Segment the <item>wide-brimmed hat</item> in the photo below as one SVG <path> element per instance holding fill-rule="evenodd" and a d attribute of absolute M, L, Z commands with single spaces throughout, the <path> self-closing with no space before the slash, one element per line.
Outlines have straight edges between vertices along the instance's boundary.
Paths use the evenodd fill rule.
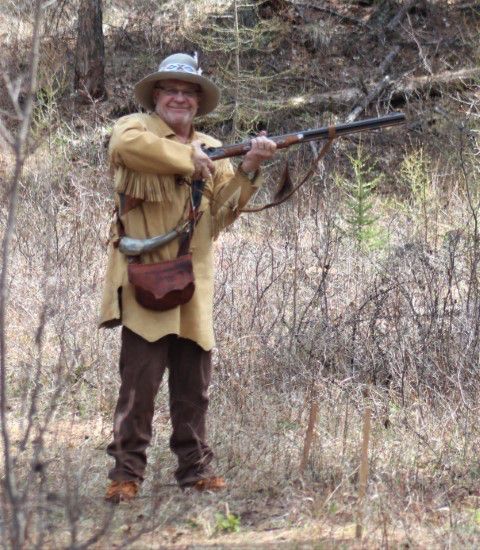
<path fill-rule="evenodd" d="M 150 74 L 144 78 L 135 85 L 135 97 L 140 104 L 148 110 L 154 110 L 155 106 L 153 100 L 153 91 L 157 82 L 164 80 L 171 79 L 179 80 L 199 85 L 202 91 L 199 97 L 199 107 L 196 115 L 202 115 L 213 111 L 216 107 L 219 101 L 220 95 L 220 91 L 216 85 L 209 79 L 201 75 L 202 71 L 198 67 L 196 59 L 190 55 L 179 53 L 169 56 L 161 62 L 157 72 Z"/>

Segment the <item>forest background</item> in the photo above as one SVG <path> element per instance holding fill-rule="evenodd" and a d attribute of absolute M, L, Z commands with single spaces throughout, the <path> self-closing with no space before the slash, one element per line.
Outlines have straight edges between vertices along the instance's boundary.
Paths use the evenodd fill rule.
<path fill-rule="evenodd" d="M 3 236 L 0 308 L 0 397 L 2 460 L 0 539 L 6 548 L 140 548 L 260 546 L 278 548 L 369 547 L 478 547 L 480 536 L 479 334 L 480 330 L 479 139 L 479 3 L 469 1 L 323 0 L 188 0 L 182 3 L 165 0 L 103 1 L 104 80 L 98 92 L 78 77 L 79 13 L 97 0 L 2 1 L 0 5 L 1 68 L 0 121 L 0 225 Z M 156 68 L 163 57 L 177 51 L 198 52 L 201 67 L 222 89 L 221 108 L 200 120 L 198 128 L 231 143 L 263 130 L 278 134 L 402 110 L 408 116 L 405 126 L 338 139 L 307 185 L 286 204 L 259 214 L 246 214 L 216 242 L 216 346 L 209 429 L 218 469 L 228 480 L 230 489 L 221 496 L 182 494 L 173 484 L 174 461 L 168 449 L 169 426 L 166 390 L 159 393 L 148 476 L 138 502 L 113 509 L 102 502 L 109 462 L 105 454 L 117 392 L 118 330 L 98 332 L 96 324 L 106 258 L 106 242 L 113 204 L 106 155 L 109 136 L 116 119 L 135 110 L 133 84 Z M 287 156 L 294 180 L 299 180 L 314 160 L 319 147 L 307 145 L 285 152 L 266 169 L 266 187 L 254 201 L 263 203 L 279 178 Z M 359 499 L 359 469 L 364 411 L 372 410 L 367 494 Z M 318 406 L 311 442 L 307 426 Z"/>

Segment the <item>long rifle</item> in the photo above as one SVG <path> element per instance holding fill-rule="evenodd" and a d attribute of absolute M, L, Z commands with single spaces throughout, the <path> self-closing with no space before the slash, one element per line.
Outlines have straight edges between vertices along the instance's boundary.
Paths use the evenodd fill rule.
<path fill-rule="evenodd" d="M 318 141 L 328 139 L 330 143 L 334 138 L 359 132 L 398 125 L 405 122 L 405 115 L 399 111 L 382 117 L 366 119 L 354 122 L 329 126 L 282 135 L 268 137 L 277 144 L 277 149 L 282 149 L 297 144 L 313 141 Z M 152 251 L 191 231 L 190 223 L 180 221 L 177 227 L 165 234 L 148 239 L 134 239 L 124 235 L 119 242 L 119 250 L 127 256 L 135 256 Z M 203 148 L 204 152 L 208 155 L 211 160 L 217 160 L 245 155 L 251 148 L 251 141 L 247 140 L 241 143 L 216 147 Z"/>
<path fill-rule="evenodd" d="M 293 145 L 313 141 L 317 141 L 336 138 L 341 136 L 369 130 L 377 129 L 401 124 L 405 122 L 405 113 L 397 112 L 382 117 L 366 119 L 349 123 L 342 124 L 323 127 L 316 129 L 276 136 L 267 136 L 277 144 L 277 149 L 281 149 L 289 147 Z M 211 160 L 217 160 L 244 155 L 251 149 L 251 141 L 248 140 L 237 144 L 204 148 L 204 152 L 208 155 Z"/>

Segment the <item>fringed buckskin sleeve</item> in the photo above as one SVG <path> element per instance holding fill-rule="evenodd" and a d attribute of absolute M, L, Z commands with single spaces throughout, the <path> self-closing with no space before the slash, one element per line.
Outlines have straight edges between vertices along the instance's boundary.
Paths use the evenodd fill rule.
<path fill-rule="evenodd" d="M 212 228 L 213 238 L 216 239 L 221 231 L 230 225 L 240 216 L 241 210 L 262 185 L 262 178 L 259 172 L 252 182 L 241 170 L 235 170 L 229 160 L 223 160 L 216 163 L 216 171 L 214 181 L 214 185 L 211 202 Z"/>
<path fill-rule="evenodd" d="M 109 148 L 111 163 L 116 167 L 123 166 L 137 173 L 166 175 L 175 174 L 191 176 L 194 170 L 192 159 L 192 146 L 183 144 L 164 137 L 160 137 L 153 132 L 151 116 L 137 114 L 124 117 L 118 121 L 114 128 Z"/>

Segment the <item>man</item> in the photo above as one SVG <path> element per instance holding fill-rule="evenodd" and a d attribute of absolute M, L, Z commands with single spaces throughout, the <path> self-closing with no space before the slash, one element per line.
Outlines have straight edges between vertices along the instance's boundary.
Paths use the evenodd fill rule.
<path fill-rule="evenodd" d="M 193 487 L 199 490 L 218 490 L 225 486 L 224 480 L 214 475 L 211 465 L 213 454 L 206 441 L 205 425 L 208 402 L 207 392 L 211 375 L 211 350 L 214 345 L 213 326 L 213 241 L 221 230 L 233 222 L 260 184 L 258 173 L 261 164 L 274 156 L 276 144 L 262 135 L 252 140 L 252 147 L 235 170 L 227 159 L 213 163 L 202 150 L 200 145 L 219 146 L 219 142 L 194 130 L 193 121 L 195 116 L 210 112 L 217 106 L 220 94 L 214 83 L 201 74 L 195 59 L 185 54 L 173 54 L 161 63 L 158 71 L 141 80 L 135 87 L 136 100 L 150 113 L 138 113 L 121 118 L 114 127 L 109 149 L 110 161 L 114 176 L 117 219 L 112 228 L 100 326 L 108 327 L 122 325 L 122 345 L 120 359 L 121 386 L 114 419 L 114 437 L 107 451 L 115 460 L 105 498 L 114 503 L 134 498 L 143 479 L 146 463 L 146 449 L 151 439 L 154 402 L 164 371 L 168 367 L 169 400 L 172 429 L 170 446 L 179 461 L 175 476 L 180 487 Z M 165 311 L 156 311 L 142 307 L 137 301 L 127 274 L 127 259 L 118 248 L 119 238 L 124 235 L 138 239 L 145 239 L 167 233 L 188 215 L 192 180 L 205 180 L 205 187 L 199 210 L 201 215 L 195 227 L 190 245 L 195 281 L 195 292 L 188 302 Z M 177 239 L 141 257 L 142 264 L 175 259 L 180 245 Z"/>

